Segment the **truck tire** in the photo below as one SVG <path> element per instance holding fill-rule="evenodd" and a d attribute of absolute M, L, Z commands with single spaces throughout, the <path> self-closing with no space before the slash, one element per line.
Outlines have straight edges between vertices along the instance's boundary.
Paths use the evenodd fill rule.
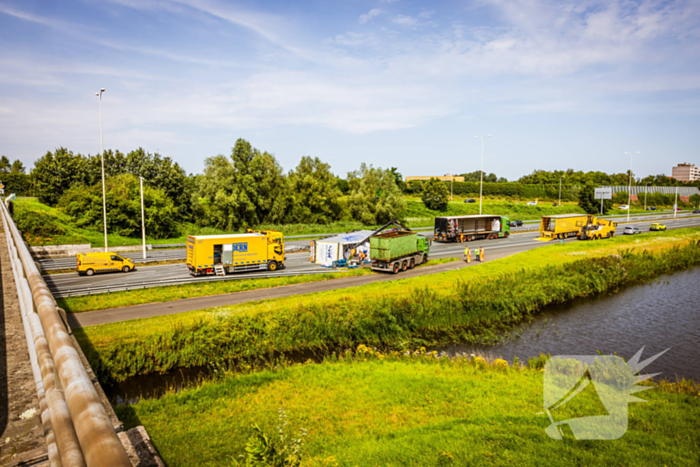
<path fill-rule="evenodd" d="M 277 270 L 278 268 L 278 264 L 276 261 L 272 260 L 268 262 L 268 268 L 267 266 L 268 271 L 272 271 L 273 272 Z"/>
<path fill-rule="evenodd" d="M 402 271 L 406 271 L 408 268 L 408 262 L 407 260 L 403 260 L 402 265 Z"/>
<path fill-rule="evenodd" d="M 394 264 L 393 262 L 392 270 L 393 274 L 398 274 L 400 270 L 400 266 L 399 262 L 395 262 Z"/>
<path fill-rule="evenodd" d="M 131 270 L 130 269 L 129 266 L 125 266 L 122 268 L 122 272 L 127 273 Z"/>
<path fill-rule="evenodd" d="M 92 269 L 87 269 L 85 272 L 85 273 L 87 276 L 91 276 L 94 275 L 94 270 Z"/>
<path fill-rule="evenodd" d="M 412 258 L 411 257 L 409 265 L 409 269 L 414 269 L 415 267 L 415 260 L 416 259 Z"/>

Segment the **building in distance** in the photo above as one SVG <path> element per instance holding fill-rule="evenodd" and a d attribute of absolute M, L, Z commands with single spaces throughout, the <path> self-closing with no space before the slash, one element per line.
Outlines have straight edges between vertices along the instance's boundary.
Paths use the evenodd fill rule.
<path fill-rule="evenodd" d="M 695 166 L 694 164 L 685 163 L 681 163 L 672 168 L 672 178 L 678 180 L 678 181 L 689 182 L 700 180 L 700 167 Z"/>
<path fill-rule="evenodd" d="M 435 178 L 441 181 L 445 181 L 447 182 L 451 181 L 458 182 L 464 182 L 464 176 L 458 176 L 446 175 L 444 176 L 410 176 L 406 177 L 406 183 L 413 181 L 428 181 L 432 178 Z"/>

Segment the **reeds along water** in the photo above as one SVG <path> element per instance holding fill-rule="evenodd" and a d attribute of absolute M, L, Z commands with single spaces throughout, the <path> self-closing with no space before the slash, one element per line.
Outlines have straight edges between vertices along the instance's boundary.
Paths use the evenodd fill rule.
<path fill-rule="evenodd" d="M 382 349 L 405 350 L 422 346 L 482 342 L 496 339 L 549 304 L 567 302 L 578 298 L 617 290 L 622 287 L 647 281 L 661 275 L 700 264 L 700 242 L 656 253 L 621 251 L 615 255 L 581 260 L 561 266 L 552 266 L 537 270 L 520 270 L 468 282 L 457 281 L 451 286 L 438 292 L 425 287 L 407 287 L 401 296 L 359 296 L 351 300 L 333 302 L 322 297 L 310 303 L 300 302 L 283 310 L 264 305 L 264 311 L 241 313 L 212 313 L 211 317 L 186 324 L 177 324 L 157 334 L 123 343 L 115 339 L 87 353 L 93 367 L 103 382 L 122 381 L 131 376 L 165 372 L 178 368 L 187 368 L 229 362 L 261 362 L 300 351 L 321 356 L 336 351 L 356 348 L 360 343 Z"/>

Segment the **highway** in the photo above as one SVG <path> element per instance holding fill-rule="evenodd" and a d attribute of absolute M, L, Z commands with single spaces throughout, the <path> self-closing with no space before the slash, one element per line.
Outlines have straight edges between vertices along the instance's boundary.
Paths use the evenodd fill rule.
<path fill-rule="evenodd" d="M 58 274 L 43 277 L 55 297 L 66 297 L 102 293 L 106 292 L 172 285 L 195 282 L 230 280 L 243 280 L 251 278 L 278 277 L 291 275 L 329 273 L 333 271 L 310 262 L 308 253 L 287 254 L 286 269 L 275 272 L 260 272 L 233 274 L 223 277 L 211 276 L 191 277 L 184 263 L 143 267 L 129 273 L 116 273 L 98 274 L 91 277 L 79 276 L 75 273 Z M 534 241 L 539 233 L 531 231 L 512 235 L 508 238 L 470 242 L 469 247 L 483 246 L 486 251 L 486 258 L 493 258 L 495 253 L 500 257 L 539 247 L 551 243 Z M 461 257 L 467 244 L 433 242 L 429 258 Z M 669 230 L 673 229 L 700 225 L 700 216 L 664 220 Z M 627 224 L 619 223 L 615 235 L 622 235 L 625 226 L 636 226 L 644 232 L 638 236 L 642 238 L 655 233 L 648 233 L 649 225 L 655 220 L 646 220 Z M 306 244 L 306 241 L 286 242 L 287 246 L 293 243 Z M 580 241 L 574 238 L 565 241 Z M 401 273 L 395 277 L 401 278 Z"/>
<path fill-rule="evenodd" d="M 147 258 L 143 259 L 141 250 L 129 252 L 118 253 L 122 256 L 130 258 L 137 264 L 152 263 L 168 261 L 184 261 L 186 257 L 186 248 L 168 248 L 166 249 L 155 249 L 147 251 Z M 76 265 L 76 256 L 38 259 L 37 262 L 42 270 L 51 271 L 73 269 Z M 303 235 L 304 239 L 300 239 L 299 236 L 289 236 L 285 242 L 285 250 L 290 253 L 309 246 L 311 238 L 322 238 L 322 236 Z M 669 210 L 656 213 L 632 216 L 631 220 L 642 220 L 651 218 L 658 219 L 672 218 L 673 214 Z M 524 226 L 510 229 L 514 233 L 516 233 L 539 228 L 539 220 L 535 221 L 526 221 Z M 624 216 L 617 215 L 601 217 L 605 219 L 610 219 L 620 222 L 625 221 Z M 431 228 L 415 228 L 420 233 L 430 235 Z M 680 212 L 677 216 L 693 216 L 688 212 Z M 326 234 L 330 236 L 338 235 L 337 233 Z"/>

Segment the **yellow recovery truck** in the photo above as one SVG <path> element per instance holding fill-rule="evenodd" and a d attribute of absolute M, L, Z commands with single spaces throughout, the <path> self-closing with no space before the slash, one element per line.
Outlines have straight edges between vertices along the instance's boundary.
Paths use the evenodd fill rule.
<path fill-rule="evenodd" d="M 539 231 L 541 236 L 534 240 L 545 241 L 557 239 L 563 239 L 571 237 L 576 237 L 580 240 L 592 240 L 604 238 L 609 238 L 615 236 L 616 223 L 608 220 L 599 219 L 592 215 L 572 214 L 561 214 L 563 215 L 543 216 Z"/>
<path fill-rule="evenodd" d="M 187 236 L 187 266 L 191 275 L 196 276 L 214 274 L 223 276 L 227 273 L 264 270 L 273 271 L 284 268 L 284 248 L 283 233 L 276 231 L 254 231 L 249 229 L 245 233 L 225 235 L 193 236 Z"/>

